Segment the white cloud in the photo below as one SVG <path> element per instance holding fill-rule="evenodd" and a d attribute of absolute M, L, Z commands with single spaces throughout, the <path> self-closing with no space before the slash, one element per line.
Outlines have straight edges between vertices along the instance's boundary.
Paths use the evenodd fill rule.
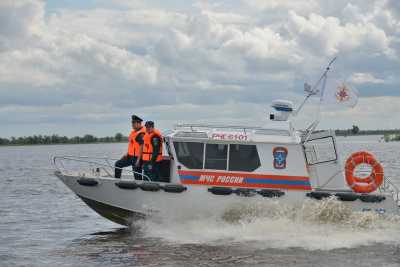
<path fill-rule="evenodd" d="M 299 12 L 309 12 L 318 10 L 320 6 L 318 2 L 319 1 L 311 0 L 299 0 L 295 1 L 287 0 L 271 0 L 267 1 L 259 0 L 249 0 L 244 2 L 248 3 L 247 4 L 254 8 L 263 10 L 264 11 L 274 10 L 278 9 L 289 10 L 293 10 Z"/>
<path fill-rule="evenodd" d="M 304 47 L 308 47 L 308 49 L 319 49 L 323 55 L 332 56 L 340 52 L 346 52 L 360 48 L 367 53 L 383 54 L 388 55 L 393 54 L 389 46 L 389 41 L 384 31 L 378 28 L 373 24 L 369 23 L 363 24 L 356 24 L 348 23 L 343 25 L 338 17 L 324 17 L 317 14 L 311 13 L 308 18 L 299 15 L 292 11 L 289 14 L 289 29 L 294 39 L 298 41 Z"/>
<path fill-rule="evenodd" d="M 400 18 L 400 2 L 396 0 L 388 0 L 386 1 L 389 11 L 399 18 Z"/>
<path fill-rule="evenodd" d="M 60 84 L 64 82 L 62 77 L 56 74 L 52 70 L 52 68 L 57 68 L 57 62 L 48 57 L 47 51 L 39 48 L 26 48 L 19 50 L 13 50 L 1 53 L 0 54 L 0 82 L 7 83 L 18 83 L 23 84 L 26 86 L 52 86 Z"/>
<path fill-rule="evenodd" d="M 264 60 L 273 59 L 279 61 L 284 61 L 294 64 L 298 63 L 302 60 L 301 56 L 297 54 L 297 48 L 295 42 L 283 39 L 280 34 L 275 32 L 268 28 L 255 28 L 247 32 L 237 32 L 237 35 L 223 43 L 223 47 L 236 50 L 236 52 L 255 60 Z"/>
<path fill-rule="evenodd" d="M 251 23 L 254 23 L 254 19 L 250 17 L 230 12 L 218 12 L 206 10 L 204 10 L 203 13 L 213 20 L 223 24 L 238 24 L 247 25 Z"/>
<path fill-rule="evenodd" d="M 362 84 L 366 83 L 379 84 L 385 83 L 385 80 L 374 77 L 374 75 L 370 73 L 353 73 L 351 77 L 350 78 L 350 82 L 354 83 L 355 84 Z"/>
<path fill-rule="evenodd" d="M 40 118 L 39 122 L 51 124 L 58 119 L 68 124 L 75 121 L 93 123 L 122 123 L 132 111 L 155 118 L 163 125 L 182 118 L 189 121 L 211 118 L 215 121 L 227 120 L 238 123 L 255 122 L 262 117 L 270 99 L 284 97 L 294 100 L 301 99 L 303 81 L 307 79 L 314 79 L 332 56 L 339 54 L 339 58 L 333 67 L 346 77 L 352 74 L 350 80 L 361 87 L 361 93 L 369 91 L 368 85 L 374 85 L 380 95 L 393 95 L 400 83 L 398 79 L 400 38 L 399 20 L 392 8 L 396 5 L 391 1 L 338 1 L 333 5 L 323 1 L 252 1 L 244 3 L 205 3 L 194 5 L 190 1 L 181 7 L 162 7 L 158 1 L 116 1 L 117 9 L 110 2 L 96 8 L 83 10 L 63 8 L 45 15 L 45 1 L 9 1 L 0 2 L 0 122 L 6 123 L 8 114 L 12 112 L 19 123 Z M 350 119 L 344 115 L 343 122 Z"/>
<path fill-rule="evenodd" d="M 25 38 L 34 38 L 40 31 L 43 25 L 44 11 L 44 2 L 40 1 L 30 0 L 12 1 L 14 0 L 5 0 L 0 2 L 0 52 L 3 50 L 10 49 L 24 45 Z"/>

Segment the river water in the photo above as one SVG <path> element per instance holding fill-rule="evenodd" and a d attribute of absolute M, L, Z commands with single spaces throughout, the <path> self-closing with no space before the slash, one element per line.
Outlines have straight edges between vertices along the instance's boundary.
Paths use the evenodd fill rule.
<path fill-rule="evenodd" d="M 400 266 L 400 219 L 396 217 L 384 217 L 374 214 L 357 214 L 344 211 L 334 201 L 323 203 L 325 212 L 321 213 L 321 206 L 314 205 L 304 206 L 301 210 L 282 209 L 274 202 L 269 203 L 267 208 L 274 211 L 272 216 L 255 216 L 251 219 L 233 221 L 210 218 L 182 221 L 142 221 L 129 230 L 104 219 L 91 210 L 60 182 L 53 174 L 54 170 L 50 160 L 53 155 L 78 155 L 119 157 L 125 150 L 126 144 L 93 144 L 89 145 L 67 145 L 0 147 L 0 266 L 270 266 Z M 386 173 L 400 185 L 400 143 L 380 143 L 378 137 L 368 136 L 364 137 L 338 138 L 342 162 L 352 151 L 363 150 L 372 151 L 384 165 Z"/>

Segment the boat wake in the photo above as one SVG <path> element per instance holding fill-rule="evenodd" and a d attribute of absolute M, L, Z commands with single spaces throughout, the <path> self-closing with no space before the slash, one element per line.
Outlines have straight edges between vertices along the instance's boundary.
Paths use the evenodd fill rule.
<path fill-rule="evenodd" d="M 332 198 L 321 201 L 309 200 L 298 206 L 284 206 L 276 201 L 264 201 L 254 205 L 243 204 L 228 208 L 223 213 L 214 216 L 202 217 L 194 213 L 178 219 L 175 215 L 165 216 L 160 220 L 147 220 L 138 223 L 143 235 L 150 238 L 159 238 L 168 242 L 179 243 L 212 244 L 243 243 L 254 246 L 259 249 L 272 248 L 285 248 L 298 247 L 310 250 L 328 250 L 340 248 L 349 248 L 378 243 L 393 244 L 400 244 L 400 217 L 391 215 L 381 215 L 375 212 L 357 212 L 353 211 L 341 202 Z"/>

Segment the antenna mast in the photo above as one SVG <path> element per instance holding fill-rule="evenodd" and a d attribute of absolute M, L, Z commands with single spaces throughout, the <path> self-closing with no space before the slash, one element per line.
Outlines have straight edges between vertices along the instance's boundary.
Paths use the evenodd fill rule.
<path fill-rule="evenodd" d="M 324 93 L 325 85 L 326 78 L 331 66 L 337 58 L 338 57 L 334 57 L 329 63 L 325 69 L 325 70 L 316 83 L 311 87 L 309 84 L 305 83 L 304 86 L 304 90 L 308 93 L 303 101 L 294 113 L 293 116 L 295 116 L 300 112 L 307 101 L 310 97 L 319 93 L 318 87 L 323 80 L 323 86 L 322 86 L 320 103 L 321 103 L 323 94 Z"/>
<path fill-rule="evenodd" d="M 338 57 L 334 57 L 329 63 L 325 69 L 325 70 L 313 87 L 307 84 L 305 84 L 305 91 L 308 93 L 304 100 L 297 110 L 294 116 L 296 116 L 310 97 L 319 93 L 319 92 L 318 88 L 322 81 L 320 100 L 318 105 L 317 118 L 306 128 L 306 132 L 303 139 L 303 143 L 307 141 L 310 137 L 312 133 L 316 128 L 318 125 L 320 121 L 320 113 L 321 105 L 323 98 L 325 87 L 326 85 L 327 75 L 329 71 L 331 66 L 335 61 Z"/>

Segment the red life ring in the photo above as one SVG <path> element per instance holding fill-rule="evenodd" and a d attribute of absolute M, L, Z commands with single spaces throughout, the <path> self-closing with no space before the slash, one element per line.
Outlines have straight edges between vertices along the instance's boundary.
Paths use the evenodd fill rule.
<path fill-rule="evenodd" d="M 354 192 L 361 193 L 369 193 L 374 191 L 383 183 L 384 173 L 383 168 L 379 162 L 377 161 L 371 153 L 363 151 L 352 153 L 352 155 L 347 159 L 345 166 L 345 176 L 347 184 L 351 187 Z M 372 168 L 371 174 L 369 176 L 361 178 L 354 175 L 354 171 L 356 167 L 361 164 L 369 164 Z"/>

